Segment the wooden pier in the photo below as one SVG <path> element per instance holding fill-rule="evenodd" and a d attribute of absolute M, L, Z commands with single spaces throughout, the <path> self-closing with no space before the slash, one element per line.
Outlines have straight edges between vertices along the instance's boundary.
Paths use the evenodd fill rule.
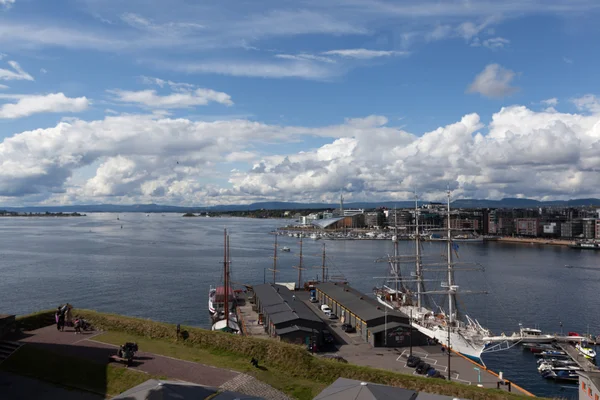
<path fill-rule="evenodd" d="M 566 343 L 558 343 L 558 346 L 574 361 L 586 372 L 595 372 L 599 371 L 598 367 L 590 360 L 580 353 L 575 347 L 570 344 Z"/>

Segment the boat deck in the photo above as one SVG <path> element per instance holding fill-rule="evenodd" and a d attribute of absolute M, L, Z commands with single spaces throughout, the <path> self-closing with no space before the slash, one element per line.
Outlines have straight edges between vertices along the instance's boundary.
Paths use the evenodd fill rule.
<path fill-rule="evenodd" d="M 577 350 L 574 346 L 566 343 L 558 343 L 559 347 L 566 352 L 568 356 L 580 366 L 584 371 L 589 372 L 593 372 L 599 370 L 597 366 L 590 360 L 586 358 L 581 354 Z"/>

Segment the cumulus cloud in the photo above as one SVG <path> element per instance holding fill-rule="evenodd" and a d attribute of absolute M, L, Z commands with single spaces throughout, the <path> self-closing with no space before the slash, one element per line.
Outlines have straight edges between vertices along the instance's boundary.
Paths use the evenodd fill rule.
<path fill-rule="evenodd" d="M 498 98 L 510 95 L 516 92 L 518 88 L 511 86 L 513 80 L 515 76 L 515 72 L 505 68 L 497 64 L 490 64 L 485 67 L 483 71 L 476 76 L 474 80 L 469 86 L 467 90 L 468 93 L 478 93 L 484 96 L 492 98 Z"/>
<path fill-rule="evenodd" d="M 90 104 L 86 97 L 70 98 L 61 93 L 43 95 L 12 95 L 0 96 L 0 98 L 8 98 L 17 99 L 17 103 L 0 104 L 0 118 L 5 119 L 12 119 L 24 117 L 39 113 L 76 112 L 80 112 L 86 110 Z"/>
<path fill-rule="evenodd" d="M 541 103 L 548 106 L 552 106 L 553 107 L 558 105 L 558 99 L 556 98 L 550 98 L 548 99 L 542 100 Z"/>
<path fill-rule="evenodd" d="M 157 94 L 155 90 L 128 91 L 122 90 L 109 90 L 108 92 L 114 95 L 114 100 L 121 102 L 139 105 L 151 108 L 161 108 L 166 109 L 185 108 L 206 105 L 212 102 L 228 105 L 232 105 L 233 103 L 230 96 L 226 93 L 214 91 L 210 89 L 199 88 L 194 90 L 180 89 L 178 92 L 163 96 Z"/>
<path fill-rule="evenodd" d="M 326 51 L 321 54 L 328 55 L 333 55 L 350 58 L 361 59 L 369 59 L 373 58 L 406 55 L 408 54 L 408 52 L 402 51 L 395 51 L 373 50 L 361 48 L 354 49 L 343 49 Z"/>
<path fill-rule="evenodd" d="M 261 200 L 332 201 L 342 188 L 350 200 L 408 199 L 415 188 L 428 200 L 438 199 L 450 181 L 457 197 L 492 198 L 523 196 L 538 198 L 567 198 L 577 196 L 600 196 L 600 114 L 571 114 L 531 110 L 523 106 L 503 107 L 486 125 L 477 114 L 467 114 L 457 121 L 422 134 L 415 134 L 393 126 L 383 115 L 349 119 L 338 125 L 316 127 L 282 126 L 239 120 L 207 122 L 165 118 L 149 115 L 119 115 L 93 121 L 71 120 L 50 128 L 23 132 L 5 139 L 0 145 L 0 195 L 21 201 L 32 198 L 62 203 L 94 201 L 123 203 L 146 202 L 192 204 L 241 203 Z M 317 148 L 287 154 L 290 140 L 298 143 L 308 136 L 321 136 L 327 143 Z M 83 167 L 94 169 L 92 175 L 74 177 Z M 266 155 L 256 151 L 264 147 L 265 142 L 276 154 Z M 225 163 L 236 163 L 236 169 L 232 171 Z"/>
<path fill-rule="evenodd" d="M 9 88 L 8 86 L 1 84 L 0 85 L 0 90 L 4 90 Z"/>
<path fill-rule="evenodd" d="M 579 98 L 575 98 L 571 100 L 574 105 L 581 111 L 585 111 L 593 113 L 600 113 L 600 98 L 591 94 L 587 94 Z"/>
<path fill-rule="evenodd" d="M 7 61 L 12 70 L 0 68 L 0 80 L 25 80 L 32 81 L 35 79 L 31 75 L 24 71 L 16 61 Z"/>

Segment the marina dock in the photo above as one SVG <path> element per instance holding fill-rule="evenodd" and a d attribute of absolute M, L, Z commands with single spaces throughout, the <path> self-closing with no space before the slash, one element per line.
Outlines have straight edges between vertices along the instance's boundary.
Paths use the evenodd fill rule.
<path fill-rule="evenodd" d="M 598 372 L 599 370 L 597 366 L 593 362 L 582 355 L 575 347 L 570 344 L 566 343 L 558 343 L 558 346 L 574 361 L 586 372 Z"/>

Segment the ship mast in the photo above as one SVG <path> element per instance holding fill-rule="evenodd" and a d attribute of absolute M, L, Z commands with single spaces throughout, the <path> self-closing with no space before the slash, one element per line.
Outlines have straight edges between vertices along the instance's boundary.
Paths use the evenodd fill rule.
<path fill-rule="evenodd" d="M 273 260 L 274 258 L 273 267 L 273 284 L 277 283 L 276 282 L 277 262 L 277 249 L 278 251 L 277 236 L 278 236 L 276 233 L 275 238 L 274 251 L 274 255 Z"/>
<path fill-rule="evenodd" d="M 322 262 L 322 276 L 321 278 L 322 282 L 326 282 L 326 263 L 325 265 L 326 259 L 326 248 L 325 243 L 323 243 Z"/>
<path fill-rule="evenodd" d="M 226 228 L 224 230 L 224 279 L 224 315 L 226 322 L 226 328 L 230 327 L 229 326 L 229 292 L 228 288 L 229 284 L 228 257 L 229 254 L 228 249 L 229 242 Z"/>
<path fill-rule="evenodd" d="M 415 227 L 416 257 L 416 267 L 417 289 L 417 306 L 420 310 L 422 306 L 422 293 L 424 290 L 423 284 L 422 269 L 420 251 L 420 243 L 419 220 L 418 197 L 415 191 L 415 217 L 416 223 Z"/>
<path fill-rule="evenodd" d="M 300 265 L 292 267 L 298 269 L 298 289 L 301 289 L 302 285 L 302 278 L 303 262 L 303 237 L 301 234 L 300 239 L 300 247 L 299 260 L 299 264 Z"/>
<path fill-rule="evenodd" d="M 449 323 L 451 326 L 454 322 L 454 313 L 455 295 L 453 287 L 454 285 L 454 274 L 452 258 L 452 243 L 451 232 L 450 199 L 450 190 L 448 187 L 447 194 L 447 209 L 448 213 L 447 220 L 447 266 L 448 304 L 448 313 Z"/>
<path fill-rule="evenodd" d="M 394 264 L 393 264 L 395 279 L 395 293 L 396 303 L 399 304 L 399 286 L 398 288 L 400 278 L 399 273 L 398 250 L 398 245 L 397 214 L 397 209 L 395 205 L 394 211 L 394 215 L 395 233 L 393 237 L 394 241 Z"/>

